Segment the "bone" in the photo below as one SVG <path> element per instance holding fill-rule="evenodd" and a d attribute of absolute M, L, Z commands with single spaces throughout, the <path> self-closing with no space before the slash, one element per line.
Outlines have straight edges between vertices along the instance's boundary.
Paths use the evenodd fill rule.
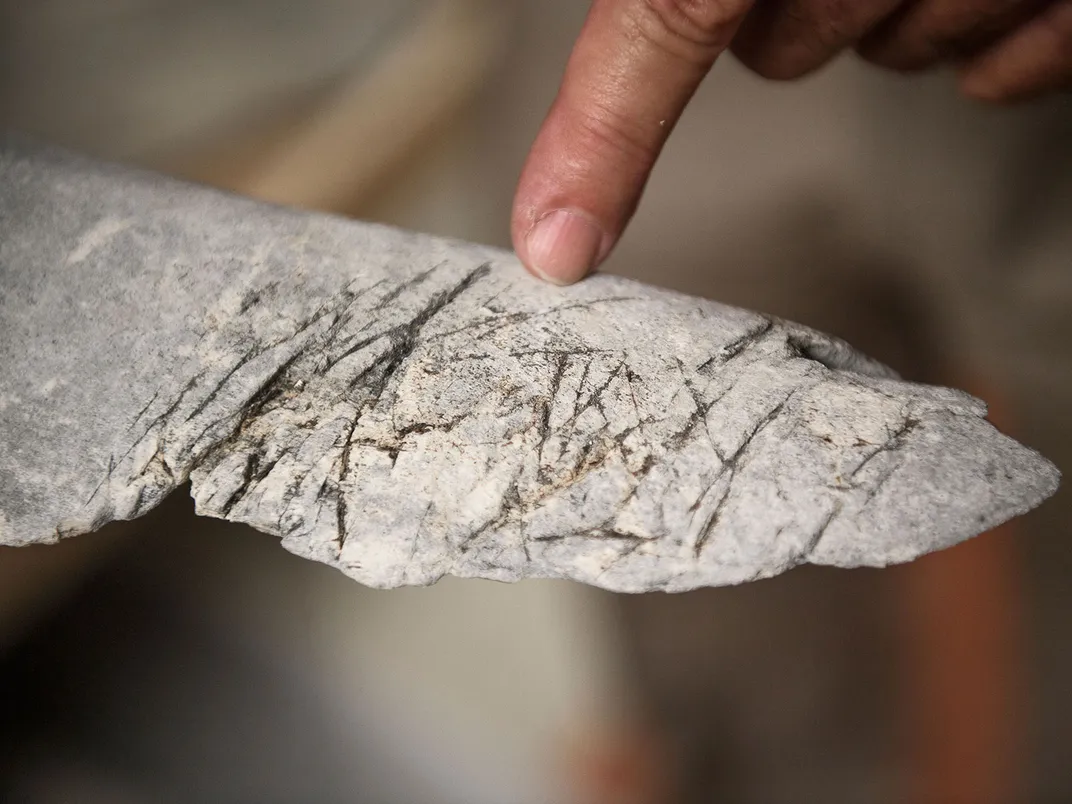
<path fill-rule="evenodd" d="M 1053 464 L 988 424 L 983 403 L 959 391 L 910 383 L 838 340 L 797 324 L 605 275 L 562 289 L 535 280 L 505 251 L 259 203 L 120 166 L 105 164 L 5 135 L 0 150 L 0 544 L 48 543 L 143 515 L 187 481 L 199 514 L 243 523 L 278 537 L 285 548 L 378 588 L 431 584 L 446 574 L 510 581 L 538 577 L 566 578 L 621 592 L 678 591 L 771 577 L 799 565 L 886 566 L 951 546 L 1033 508 L 1057 490 L 1059 475 Z"/>

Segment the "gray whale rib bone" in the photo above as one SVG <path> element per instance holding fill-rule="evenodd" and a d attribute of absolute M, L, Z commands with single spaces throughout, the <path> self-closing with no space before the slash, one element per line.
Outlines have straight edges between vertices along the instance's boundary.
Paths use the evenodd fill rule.
<path fill-rule="evenodd" d="M 198 513 L 244 523 L 280 537 L 285 547 L 376 587 L 432 583 L 445 574 L 508 580 L 530 577 L 570 578 L 617 591 L 682 590 L 769 577 L 805 562 L 851 567 L 888 565 L 954 544 L 1038 505 L 1058 487 L 1058 472 L 1048 461 L 990 426 L 982 403 L 958 391 L 906 383 L 840 341 L 795 324 L 605 275 L 562 290 L 531 279 L 506 252 L 262 204 L 35 146 L 9 136 L 0 143 L 0 543 L 48 542 L 144 514 L 189 479 Z"/>

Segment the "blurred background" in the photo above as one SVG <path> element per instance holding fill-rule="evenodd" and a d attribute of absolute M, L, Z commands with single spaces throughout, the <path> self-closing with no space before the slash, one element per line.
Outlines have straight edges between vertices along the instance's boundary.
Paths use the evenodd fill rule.
<path fill-rule="evenodd" d="M 191 501 L 179 493 L 148 517 L 52 547 L 0 548 L 0 800 L 7 802 L 319 802 L 665 804 L 672 802 L 979 802 L 1072 802 L 1072 492 L 1065 488 L 1039 511 L 956 549 L 887 571 L 805 569 L 747 586 L 675 595 L 615 596 L 569 583 L 445 581 L 431 588 L 376 592 L 284 552 L 274 540 L 239 526 L 193 518 Z M 881 74 L 847 58 L 798 85 L 773 85 L 746 73 L 728 57 L 717 66 L 672 138 L 636 220 L 605 270 L 802 321 L 845 337 L 915 380 L 962 386 L 991 402 L 994 423 L 1046 454 L 1068 473 L 1072 460 L 1072 96 L 992 110 L 958 99 L 949 75 L 903 78 Z M 571 0 L 0 0 L 0 122 L 103 157 L 126 160 L 266 199 L 507 246 L 510 199 L 527 149 L 552 98 L 588 4 Z"/>

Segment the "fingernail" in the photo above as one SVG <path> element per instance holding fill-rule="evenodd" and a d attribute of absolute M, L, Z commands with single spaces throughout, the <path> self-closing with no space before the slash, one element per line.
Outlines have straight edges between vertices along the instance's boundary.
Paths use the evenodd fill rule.
<path fill-rule="evenodd" d="M 583 214 L 566 210 L 557 210 L 546 215 L 539 220 L 527 236 L 526 243 L 530 268 L 539 276 L 553 283 L 562 285 L 571 284 L 581 279 L 594 267 L 602 245 L 603 232 Z"/>

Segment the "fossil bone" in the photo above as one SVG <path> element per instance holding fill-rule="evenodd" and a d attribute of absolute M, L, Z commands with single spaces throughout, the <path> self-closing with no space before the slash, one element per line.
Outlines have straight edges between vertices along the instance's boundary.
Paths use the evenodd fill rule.
<path fill-rule="evenodd" d="M 680 590 L 771 576 L 803 563 L 882 566 L 946 547 L 1029 510 L 1055 491 L 1059 474 L 1048 461 L 990 426 L 982 403 L 958 391 L 906 383 L 841 342 L 796 324 L 603 275 L 562 290 L 533 280 L 507 252 L 262 204 L 7 138 L 0 149 L 0 544 L 47 542 L 141 515 L 189 479 L 198 513 L 240 522 L 280 537 L 285 547 L 376 587 L 431 583 L 447 573 L 490 578 L 565 577 L 621 591 Z"/>

